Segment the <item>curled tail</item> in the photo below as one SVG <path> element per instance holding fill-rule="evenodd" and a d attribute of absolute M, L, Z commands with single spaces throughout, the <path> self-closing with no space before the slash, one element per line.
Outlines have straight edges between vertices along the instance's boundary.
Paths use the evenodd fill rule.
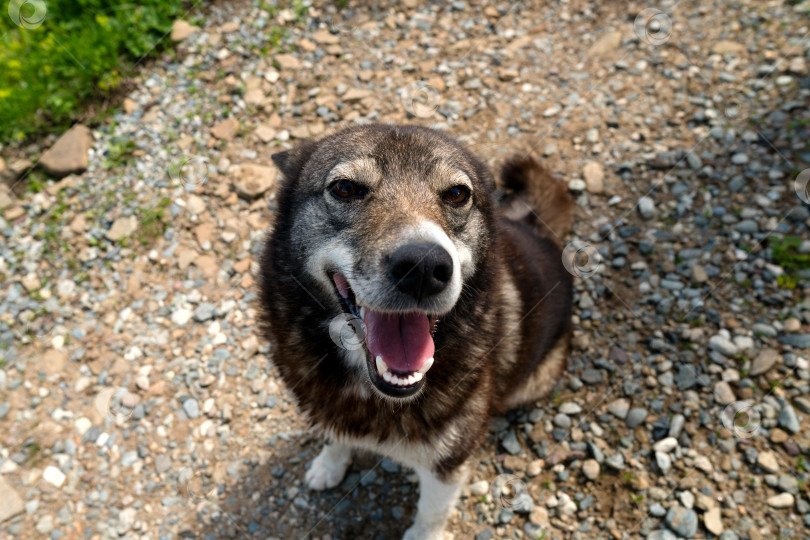
<path fill-rule="evenodd" d="M 503 187 L 512 192 L 507 197 L 508 205 L 504 215 L 510 219 L 526 221 L 536 226 L 539 233 L 551 237 L 557 244 L 561 245 L 566 234 L 570 231 L 573 221 L 573 200 L 565 183 L 553 177 L 547 169 L 529 155 L 517 155 L 510 158 L 502 165 L 500 177 Z"/>

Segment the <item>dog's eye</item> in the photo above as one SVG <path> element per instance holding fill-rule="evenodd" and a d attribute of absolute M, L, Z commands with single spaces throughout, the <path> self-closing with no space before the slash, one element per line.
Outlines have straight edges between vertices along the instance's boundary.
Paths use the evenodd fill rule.
<path fill-rule="evenodd" d="M 334 197 L 344 200 L 359 199 L 363 198 L 367 193 L 368 189 L 355 183 L 350 180 L 344 179 L 334 182 L 331 186 L 330 191 Z"/>
<path fill-rule="evenodd" d="M 462 184 L 458 186 L 455 186 L 448 189 L 442 193 L 442 200 L 446 203 L 456 206 L 462 205 L 467 202 L 470 196 L 470 189 Z"/>

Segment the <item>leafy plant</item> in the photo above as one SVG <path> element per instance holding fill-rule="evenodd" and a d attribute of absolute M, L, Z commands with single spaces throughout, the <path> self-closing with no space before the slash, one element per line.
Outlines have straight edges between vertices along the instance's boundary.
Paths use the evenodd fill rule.
<path fill-rule="evenodd" d="M 183 0 L 144 0 L 137 3 L 122 4 L 95 0 L 12 0 L 8 4 L 8 16 L 0 16 L 0 141 L 20 141 L 31 135 L 52 129 L 60 130 L 78 117 L 82 107 L 92 98 L 108 98 L 116 92 L 137 63 L 144 58 L 155 55 L 171 43 L 166 37 L 174 20 L 183 15 Z"/>

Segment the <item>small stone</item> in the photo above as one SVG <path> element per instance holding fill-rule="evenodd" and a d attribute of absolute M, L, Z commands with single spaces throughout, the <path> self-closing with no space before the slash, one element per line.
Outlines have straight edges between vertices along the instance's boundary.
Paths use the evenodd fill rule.
<path fill-rule="evenodd" d="M 136 217 L 132 216 L 122 216 L 115 220 L 111 226 L 107 231 L 105 236 L 111 241 L 116 242 L 128 237 L 136 231 L 138 227 L 138 222 Z"/>
<path fill-rule="evenodd" d="M 196 195 L 190 194 L 186 203 L 186 208 L 188 212 L 192 215 L 198 215 L 205 211 L 206 207 L 205 201 L 200 197 Z"/>
<path fill-rule="evenodd" d="M 735 401 L 736 397 L 733 392 L 733 391 L 728 383 L 724 381 L 720 381 L 714 385 L 714 399 L 717 403 L 722 405 L 726 405 Z"/>
<path fill-rule="evenodd" d="M 68 361 L 67 355 L 63 352 L 55 348 L 51 348 L 44 352 L 38 360 L 36 364 L 38 372 L 44 373 L 47 376 L 57 375 L 63 372 L 64 368 Z"/>
<path fill-rule="evenodd" d="M 66 477 L 64 473 L 58 468 L 54 466 L 49 466 L 45 468 L 42 477 L 44 480 L 58 488 L 62 486 L 64 482 Z"/>
<path fill-rule="evenodd" d="M 587 55 L 591 57 L 603 55 L 617 49 L 621 45 L 622 37 L 622 32 L 618 31 L 608 31 L 598 38 L 588 50 Z"/>
<path fill-rule="evenodd" d="M 205 303 L 200 304 L 194 312 L 194 320 L 198 322 L 204 322 L 209 320 L 214 317 L 214 315 L 216 308 L 216 304 L 208 302 L 203 302 Z"/>
<path fill-rule="evenodd" d="M 653 531 L 646 536 L 646 540 L 677 540 L 677 538 L 671 531 L 661 529 Z"/>
<path fill-rule="evenodd" d="M 12 517 L 21 513 L 24 511 L 24 504 L 23 500 L 14 489 L 6 480 L 3 476 L 0 476 L 0 523 L 1 523 Z"/>
<path fill-rule="evenodd" d="M 707 474 L 711 474 L 713 471 L 713 466 L 711 462 L 707 456 L 702 455 L 695 457 L 693 464 L 696 468 L 702 471 Z"/>
<path fill-rule="evenodd" d="M 615 400 L 609 404 L 608 404 L 607 408 L 609 412 L 619 419 L 624 420 L 627 416 L 630 407 L 630 403 L 627 399 L 621 398 Z"/>
<path fill-rule="evenodd" d="M 605 460 L 605 464 L 611 468 L 615 470 L 623 470 L 625 463 L 624 458 L 622 454 L 617 452 Z"/>
<path fill-rule="evenodd" d="M 594 194 L 601 194 L 604 190 L 604 172 L 602 167 L 599 163 L 591 161 L 586 164 L 583 170 L 583 175 L 586 183 L 587 191 Z"/>
<path fill-rule="evenodd" d="M 183 402 L 183 409 L 189 419 L 194 419 L 200 416 L 200 409 L 197 400 L 193 398 L 189 398 Z"/>
<path fill-rule="evenodd" d="M 794 434 L 798 433 L 800 429 L 800 422 L 792 406 L 786 403 L 782 407 L 777 419 L 779 425 L 791 433 Z"/>
<path fill-rule="evenodd" d="M 590 480 L 595 480 L 599 477 L 600 471 L 600 465 L 596 460 L 592 459 L 588 459 L 583 462 L 582 469 L 584 476 Z"/>
<path fill-rule="evenodd" d="M 783 327 L 785 332 L 798 332 L 801 328 L 801 322 L 796 317 L 791 317 L 784 321 Z"/>
<path fill-rule="evenodd" d="M 239 127 L 238 121 L 234 117 L 230 117 L 223 120 L 210 129 L 211 135 L 218 139 L 229 141 L 235 136 Z"/>
<path fill-rule="evenodd" d="M 548 511 L 543 506 L 535 505 L 529 515 L 529 521 L 533 524 L 539 526 L 547 526 L 549 523 L 549 518 Z"/>
<path fill-rule="evenodd" d="M 629 411 L 625 420 L 627 427 L 634 428 L 642 424 L 647 417 L 648 413 L 647 409 L 641 408 L 634 408 Z"/>
<path fill-rule="evenodd" d="M 40 167 L 44 169 L 46 173 L 58 179 L 71 174 L 83 173 L 88 167 L 88 152 L 93 144 L 93 138 L 91 130 L 84 125 L 76 124 L 59 138 L 55 144 L 43 154 L 38 163 Z"/>
<path fill-rule="evenodd" d="M 501 442 L 501 446 L 508 452 L 513 455 L 519 454 L 521 451 L 521 447 L 514 430 L 510 430 Z"/>
<path fill-rule="evenodd" d="M 650 197 L 644 196 L 639 199 L 638 204 L 638 208 L 639 212 L 643 219 L 647 220 L 652 219 L 655 215 L 655 203 Z"/>
<path fill-rule="evenodd" d="M 671 467 L 672 461 L 669 454 L 659 451 L 655 451 L 655 457 L 656 463 L 663 474 L 666 474 Z"/>
<path fill-rule="evenodd" d="M 559 408 L 559 412 L 563 414 L 571 416 L 579 414 L 582 410 L 582 407 L 578 404 L 574 402 L 566 402 L 561 404 Z"/>
<path fill-rule="evenodd" d="M 765 373 L 771 369 L 777 362 L 780 358 L 780 354 L 774 349 L 762 349 L 752 362 L 749 373 L 753 376 L 757 376 Z"/>
<path fill-rule="evenodd" d="M 675 449 L 678 445 L 677 439 L 671 436 L 660 440 L 656 442 L 653 446 L 653 451 L 659 452 L 668 453 Z"/>
<path fill-rule="evenodd" d="M 696 534 L 698 526 L 698 518 L 697 513 L 693 510 L 676 505 L 669 509 L 665 518 L 668 527 L 674 531 L 678 535 L 683 538 L 690 538 Z"/>
<path fill-rule="evenodd" d="M 720 535 L 724 529 L 721 517 L 721 511 L 719 507 L 714 507 L 703 514 L 704 525 L 708 531 L 715 535 Z"/>
<path fill-rule="evenodd" d="M 489 491 L 490 485 L 486 480 L 482 480 L 469 485 L 469 490 L 471 495 L 478 496 L 486 495 Z"/>
<path fill-rule="evenodd" d="M 191 318 L 193 314 L 192 310 L 181 308 L 172 313 L 171 318 L 172 322 L 178 326 L 182 326 L 186 324 Z"/>
<path fill-rule="evenodd" d="M 768 451 L 763 451 L 758 454 L 757 459 L 757 464 L 765 471 L 769 473 L 776 473 L 779 469 L 779 467 L 775 456 L 772 452 Z"/>
<path fill-rule="evenodd" d="M 773 496 L 767 499 L 767 504 L 772 507 L 779 509 L 788 508 L 792 508 L 795 500 L 793 495 L 789 493 L 781 493 L 781 494 Z"/>
<path fill-rule="evenodd" d="M 691 267 L 692 279 L 695 283 L 704 283 L 708 281 L 708 276 L 706 271 L 703 266 L 699 265 L 695 265 Z"/>
<path fill-rule="evenodd" d="M 560 113 L 562 109 L 562 108 L 559 104 L 555 104 L 545 109 L 543 113 L 543 116 L 547 118 L 552 117 Z"/>
<path fill-rule="evenodd" d="M 274 140 L 277 133 L 275 129 L 269 126 L 265 125 L 260 125 L 255 132 L 261 141 L 265 143 L 268 143 Z"/>
<path fill-rule="evenodd" d="M 244 164 L 230 168 L 229 174 L 232 178 L 234 189 L 239 196 L 248 199 L 253 199 L 259 197 L 270 189 L 274 185 L 276 174 L 276 170 L 270 167 L 254 164 Z"/>
<path fill-rule="evenodd" d="M 727 40 L 723 40 L 718 42 L 712 47 L 712 51 L 716 54 L 738 53 L 739 52 L 745 51 L 745 46 L 741 43 Z"/>
<path fill-rule="evenodd" d="M 198 29 L 197 27 L 192 25 L 186 21 L 182 20 L 176 20 L 173 24 L 171 33 L 169 38 L 173 41 L 182 41 L 188 38 L 192 33 Z"/>

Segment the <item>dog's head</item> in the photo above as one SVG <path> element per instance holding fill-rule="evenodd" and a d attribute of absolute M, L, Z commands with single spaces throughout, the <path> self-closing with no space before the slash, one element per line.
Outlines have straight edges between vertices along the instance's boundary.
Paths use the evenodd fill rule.
<path fill-rule="evenodd" d="M 344 360 L 360 370 L 377 391 L 390 398 L 404 398 L 416 395 L 429 379 L 427 373 L 434 361 L 434 336 L 442 317 L 454 310 L 489 246 L 494 228 L 490 198 L 494 182 L 486 167 L 450 137 L 429 128 L 379 125 L 357 126 L 274 155 L 273 160 L 286 177 L 281 197 L 288 220 L 286 240 L 308 282 L 319 288 L 308 292 L 334 315 L 329 330 L 342 352 Z"/>

